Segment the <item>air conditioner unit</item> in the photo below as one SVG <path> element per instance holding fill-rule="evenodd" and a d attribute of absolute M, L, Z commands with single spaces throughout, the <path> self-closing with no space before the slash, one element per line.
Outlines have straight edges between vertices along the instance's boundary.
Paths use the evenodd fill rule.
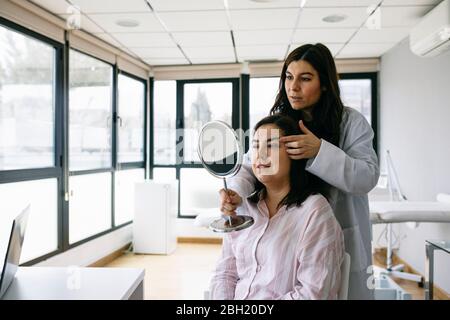
<path fill-rule="evenodd" d="M 450 48 L 450 0 L 444 0 L 437 6 L 424 16 L 420 22 L 410 31 L 410 49 L 415 54 L 422 57 L 431 57 L 439 55 Z"/>

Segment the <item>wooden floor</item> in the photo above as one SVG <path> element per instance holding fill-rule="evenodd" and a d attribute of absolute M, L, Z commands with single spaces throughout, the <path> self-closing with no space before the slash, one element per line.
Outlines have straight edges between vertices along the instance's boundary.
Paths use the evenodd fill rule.
<path fill-rule="evenodd" d="M 203 299 L 203 292 L 208 289 L 211 274 L 219 257 L 221 248 L 221 244 L 212 244 L 178 243 L 176 251 L 170 255 L 138 255 L 128 252 L 106 265 L 108 267 L 130 267 L 145 268 L 144 299 L 162 299 L 167 300 L 178 299 L 183 300 L 188 299 L 199 300 Z M 408 292 L 412 294 L 413 299 L 418 300 L 424 299 L 424 290 L 415 283 L 409 281 L 398 279 L 394 279 L 398 284 Z M 383 266 L 384 261 L 382 252 L 374 255 L 374 265 Z"/>
<path fill-rule="evenodd" d="M 208 289 L 210 278 L 221 251 L 221 244 L 200 244 L 178 243 L 176 251 L 170 255 L 138 255 L 131 253 L 127 253 L 106 265 L 108 267 L 136 267 L 145 269 L 144 294 L 144 299 L 185 300 L 202 300 L 204 291 Z"/>

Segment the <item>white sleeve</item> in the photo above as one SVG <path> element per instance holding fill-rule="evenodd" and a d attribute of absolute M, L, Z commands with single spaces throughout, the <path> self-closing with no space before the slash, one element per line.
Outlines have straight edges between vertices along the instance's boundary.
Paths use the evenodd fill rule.
<path fill-rule="evenodd" d="M 344 145 L 341 149 L 323 139 L 321 141 L 321 146 L 318 154 L 314 158 L 307 160 L 306 170 L 311 173 L 317 176 L 331 185 L 347 193 L 359 194 L 363 194 L 367 193 L 375 187 L 378 181 L 379 175 L 379 169 L 377 156 L 373 148 L 373 140 L 374 134 L 372 129 L 364 117 L 352 120 L 347 127 L 346 132 L 341 132 L 344 137 Z"/>

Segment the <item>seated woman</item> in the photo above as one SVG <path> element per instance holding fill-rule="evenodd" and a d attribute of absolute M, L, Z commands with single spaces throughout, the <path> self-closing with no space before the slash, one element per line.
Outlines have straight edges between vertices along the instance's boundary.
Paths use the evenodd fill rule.
<path fill-rule="evenodd" d="M 290 160 L 284 144 L 279 143 L 278 138 L 283 135 L 300 134 L 297 122 L 282 115 L 273 115 L 263 119 L 256 124 L 252 144 L 252 169 L 257 179 L 254 192 L 244 201 L 242 212 L 253 217 L 255 222 L 251 227 L 225 235 L 221 255 L 210 284 L 210 299 L 336 299 L 339 288 L 341 274 L 340 270 L 344 255 L 344 247 L 343 234 L 330 206 L 323 194 L 324 183 L 305 171 L 306 160 Z"/>

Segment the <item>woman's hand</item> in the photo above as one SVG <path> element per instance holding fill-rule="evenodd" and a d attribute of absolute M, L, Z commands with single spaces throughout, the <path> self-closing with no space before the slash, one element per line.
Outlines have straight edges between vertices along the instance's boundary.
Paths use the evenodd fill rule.
<path fill-rule="evenodd" d="M 314 135 L 309 129 L 307 129 L 302 120 L 299 123 L 301 131 L 305 133 L 301 135 L 296 135 L 284 136 L 280 138 L 280 143 L 285 143 L 286 149 L 288 153 L 290 158 L 294 160 L 314 158 L 318 154 L 321 144 L 321 140 Z"/>
<path fill-rule="evenodd" d="M 236 208 L 242 203 L 242 199 L 238 193 L 230 189 L 226 190 L 222 188 L 219 192 L 220 196 L 220 210 L 224 216 L 232 216 L 236 215 Z"/>

